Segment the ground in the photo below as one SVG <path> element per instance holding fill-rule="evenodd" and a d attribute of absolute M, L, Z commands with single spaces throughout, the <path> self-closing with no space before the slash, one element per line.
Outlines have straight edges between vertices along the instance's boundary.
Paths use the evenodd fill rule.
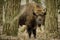
<path fill-rule="evenodd" d="M 37 31 L 37 37 L 38 38 L 34 39 L 33 34 L 31 38 L 32 39 L 29 39 L 28 35 L 26 31 L 26 30 L 23 32 L 21 32 L 21 27 L 20 27 L 18 32 L 18 36 L 14 37 L 16 36 L 6 36 L 5 34 L 0 36 L 1 39 L 0 40 L 55 40 L 60 40 L 60 39 L 50 37 L 46 37 L 46 35 L 44 31 L 41 31 L 38 27 L 36 31 Z M 52 36 L 53 36 L 53 35 L 52 34 Z"/>

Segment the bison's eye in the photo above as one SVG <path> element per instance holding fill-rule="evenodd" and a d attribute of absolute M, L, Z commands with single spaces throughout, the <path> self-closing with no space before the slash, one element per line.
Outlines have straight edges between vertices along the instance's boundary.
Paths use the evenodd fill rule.
<path fill-rule="evenodd" d="M 37 17 L 38 15 L 34 12 L 33 11 L 33 15 Z"/>

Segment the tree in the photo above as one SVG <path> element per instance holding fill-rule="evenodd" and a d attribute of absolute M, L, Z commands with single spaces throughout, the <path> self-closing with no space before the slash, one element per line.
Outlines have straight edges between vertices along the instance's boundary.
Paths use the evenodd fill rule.
<path fill-rule="evenodd" d="M 47 11 L 45 23 L 45 28 L 46 32 L 51 33 L 55 33 L 55 35 L 58 31 L 58 18 L 56 17 L 58 17 L 57 4 L 57 0 L 44 0 L 46 1 L 46 5 Z"/>
<path fill-rule="evenodd" d="M 58 1 L 58 5 L 57 3 L 58 6 L 58 9 L 60 9 L 60 0 L 56 0 Z"/>
<path fill-rule="evenodd" d="M 3 24 L 3 8 L 4 0 L 0 0 L 0 26 L 4 25 Z"/>
<path fill-rule="evenodd" d="M 30 3 L 29 2 L 29 0 L 26 0 L 26 4 Z"/>
<path fill-rule="evenodd" d="M 18 19 L 13 22 L 10 21 L 14 20 L 15 16 L 17 16 L 20 12 L 20 6 L 21 0 L 6 0 L 5 3 L 5 22 L 3 26 L 3 32 L 4 34 L 16 36 L 18 32 L 18 25 L 19 27 L 18 23 Z"/>
<path fill-rule="evenodd" d="M 32 0 L 35 1 L 35 2 L 40 4 L 41 2 L 41 0 Z"/>

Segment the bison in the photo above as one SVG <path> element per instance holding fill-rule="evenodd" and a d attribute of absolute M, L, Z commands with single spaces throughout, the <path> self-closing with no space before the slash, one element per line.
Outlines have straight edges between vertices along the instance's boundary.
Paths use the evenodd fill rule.
<path fill-rule="evenodd" d="M 20 26 L 25 25 L 28 27 L 26 28 L 29 36 L 30 39 L 31 37 L 32 32 L 33 34 L 35 39 L 36 37 L 36 31 L 37 25 L 40 26 L 41 26 L 42 23 L 44 25 L 45 18 L 46 12 L 42 7 L 35 3 L 32 4 L 33 3 L 28 4 L 25 12 L 20 16 L 19 21 L 19 25 L 22 25 Z"/>

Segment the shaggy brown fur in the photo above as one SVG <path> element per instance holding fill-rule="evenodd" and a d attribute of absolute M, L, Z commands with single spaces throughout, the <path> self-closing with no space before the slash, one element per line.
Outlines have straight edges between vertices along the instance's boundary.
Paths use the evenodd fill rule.
<path fill-rule="evenodd" d="M 45 16 L 43 15 L 44 13 L 43 14 L 43 9 L 38 5 L 34 3 L 35 4 L 28 4 L 26 7 L 26 11 L 20 16 L 19 21 L 19 25 L 23 26 L 21 25 L 27 25 L 27 31 L 30 39 L 31 35 L 32 32 L 34 36 L 35 39 L 36 37 L 36 30 L 37 24 L 36 20 L 38 15 L 41 17 Z M 44 16 L 41 16 L 42 15 Z M 41 23 L 40 24 L 41 26 Z"/>

